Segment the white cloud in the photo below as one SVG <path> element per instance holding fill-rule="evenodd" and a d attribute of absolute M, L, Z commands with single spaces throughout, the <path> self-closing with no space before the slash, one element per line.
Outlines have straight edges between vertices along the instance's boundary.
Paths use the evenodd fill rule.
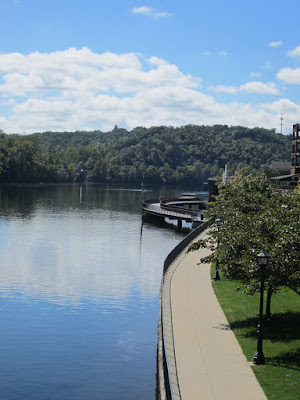
<path fill-rule="evenodd" d="M 293 69 L 291 68 L 283 68 L 277 73 L 276 77 L 281 80 L 289 84 L 296 84 L 300 85 L 300 68 Z"/>
<path fill-rule="evenodd" d="M 294 49 L 288 52 L 288 56 L 293 57 L 299 57 L 300 55 L 300 46 L 299 46 Z"/>
<path fill-rule="evenodd" d="M 217 53 L 217 55 L 222 56 L 226 56 L 229 54 L 224 50 L 220 51 Z"/>
<path fill-rule="evenodd" d="M 142 66 L 135 53 L 116 54 L 108 52 L 99 54 L 93 52 L 88 48 L 84 47 L 81 49 L 71 48 L 64 51 L 58 51 L 51 53 L 47 53 L 33 52 L 26 55 L 18 53 L 0 54 L 0 73 L 10 72 L 10 73 L 14 72 L 29 73 L 29 72 L 44 69 L 51 69 L 53 71 L 59 72 L 63 69 L 64 73 L 67 68 L 72 70 L 71 72 L 85 66 L 92 67 L 110 68 L 115 67 L 124 67 L 141 68 Z"/>
<path fill-rule="evenodd" d="M 240 91 L 244 92 L 262 94 L 266 94 L 275 95 L 279 94 L 279 90 L 276 88 L 274 83 L 251 82 L 250 82 L 240 86 Z"/>
<path fill-rule="evenodd" d="M 276 77 L 280 80 L 284 81 L 286 83 L 291 84 L 295 84 L 300 85 L 300 68 L 295 68 L 285 67 L 287 68 L 283 68 L 277 73 Z M 288 52 L 288 56 L 293 57 L 300 57 L 300 46 L 299 46 L 294 49 Z"/>
<path fill-rule="evenodd" d="M 269 46 L 272 47 L 278 47 L 282 45 L 283 43 L 281 40 L 279 41 L 273 41 L 269 43 Z"/>
<path fill-rule="evenodd" d="M 139 6 L 141 7 L 136 7 L 132 8 L 132 13 L 136 14 L 140 14 L 148 16 L 157 18 L 162 17 L 168 17 L 172 16 L 172 14 L 168 12 L 161 12 L 156 10 L 149 6 Z"/>
<path fill-rule="evenodd" d="M 171 85 L 183 85 L 189 87 L 198 87 L 198 80 L 189 75 L 185 75 L 179 71 L 178 67 L 156 57 L 151 57 L 148 62 L 154 67 L 148 71 L 142 71 L 142 64 L 137 55 L 131 53 L 120 55 L 110 53 L 96 54 L 85 48 L 80 50 L 72 49 L 62 52 L 46 54 L 38 53 L 32 53 L 26 56 L 19 54 L 0 55 L 0 75 L 2 71 L 3 83 L 0 87 L 0 92 L 15 96 L 35 96 L 40 97 L 57 95 L 67 98 L 76 98 L 102 92 L 107 93 L 111 91 L 119 93 L 126 93 L 135 92 L 148 86 Z"/>
<path fill-rule="evenodd" d="M 254 72 L 251 72 L 249 75 L 250 78 L 253 79 L 259 78 L 263 75 L 259 72 L 255 72 L 257 73 Z"/>
<path fill-rule="evenodd" d="M 160 58 L 154 57 L 154 56 L 149 58 L 149 62 L 152 66 L 156 66 L 167 65 L 168 63 L 164 60 Z"/>
<path fill-rule="evenodd" d="M 232 86 L 218 85 L 214 87 L 210 87 L 209 90 L 211 90 L 215 92 L 219 92 L 235 94 L 239 92 L 243 92 L 261 94 L 267 94 L 274 95 L 279 94 L 279 90 L 276 88 L 274 83 L 251 82 L 250 82 L 246 82 L 248 83 L 238 86 L 240 87 Z"/>
<path fill-rule="evenodd" d="M 219 51 L 215 53 L 214 53 L 210 51 L 206 51 L 201 53 L 202 55 L 207 56 L 212 56 L 214 55 L 224 57 L 222 56 L 226 56 L 229 54 L 224 50 L 220 51 Z"/>
<path fill-rule="evenodd" d="M 272 64 L 268 61 L 264 64 L 263 68 L 266 69 L 272 69 L 273 68 Z"/>
<path fill-rule="evenodd" d="M 218 85 L 214 86 L 216 87 L 210 86 L 209 89 L 211 91 L 213 91 L 217 93 L 227 93 L 234 94 L 238 92 L 239 90 L 239 88 L 234 86 Z"/>
<path fill-rule="evenodd" d="M 188 124 L 217 124 L 274 127 L 276 115 L 284 111 L 286 125 L 290 114 L 290 125 L 299 117 L 299 106 L 291 102 L 251 105 L 237 102 L 225 103 L 217 102 L 214 97 L 200 91 L 200 78 L 183 73 L 177 66 L 157 57 L 146 58 L 134 53 L 119 54 L 109 53 L 97 54 L 86 48 L 49 53 L 32 53 L 25 55 L 18 53 L 0 54 L 0 106 L 4 105 L 0 121 L 0 128 L 9 133 L 30 133 L 39 131 L 90 130 L 99 129 L 103 131 L 111 130 L 115 124 L 130 129 L 139 126 L 171 125 L 176 126 Z M 235 93 L 239 92 L 271 94 L 279 94 L 274 83 L 249 82 L 239 86 L 217 86 L 210 89 L 216 92 Z"/>

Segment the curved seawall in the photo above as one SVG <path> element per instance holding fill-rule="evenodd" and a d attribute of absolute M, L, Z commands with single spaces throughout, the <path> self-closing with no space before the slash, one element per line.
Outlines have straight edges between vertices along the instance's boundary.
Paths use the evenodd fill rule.
<path fill-rule="evenodd" d="M 170 253 L 165 262 L 163 279 L 161 287 L 159 334 L 160 341 L 159 346 L 159 399 L 192 400 L 196 399 L 211 400 L 231 400 L 235 399 L 252 400 L 266 400 L 264 393 L 257 381 L 249 361 L 245 356 L 218 302 L 213 289 L 210 272 L 210 263 L 198 262 L 210 254 L 212 250 L 205 248 L 201 248 L 196 252 L 185 253 L 189 244 L 194 240 L 207 238 L 209 229 L 202 225 L 187 237 Z"/>
<path fill-rule="evenodd" d="M 174 346 L 172 318 L 170 285 L 174 270 L 171 265 L 177 257 L 182 253 L 191 242 L 212 224 L 213 220 L 209 220 L 196 228 L 179 243 L 169 254 L 165 260 L 163 270 L 163 274 L 160 292 L 159 306 L 158 331 L 157 369 L 157 398 L 161 400 L 170 399 L 181 399 L 180 388 L 179 386 Z"/>

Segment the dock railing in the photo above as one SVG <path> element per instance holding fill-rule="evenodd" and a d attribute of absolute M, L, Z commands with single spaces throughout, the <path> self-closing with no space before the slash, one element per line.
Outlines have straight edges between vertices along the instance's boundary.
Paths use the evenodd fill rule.
<path fill-rule="evenodd" d="M 164 199 L 160 201 L 159 199 L 150 199 L 148 200 L 143 200 L 142 205 L 143 212 L 155 215 L 163 218 L 166 217 L 190 221 L 194 221 L 203 222 L 203 216 L 202 212 L 182 207 L 180 204 L 199 204 L 204 209 L 206 202 L 201 199 L 185 200 L 187 199 Z"/>

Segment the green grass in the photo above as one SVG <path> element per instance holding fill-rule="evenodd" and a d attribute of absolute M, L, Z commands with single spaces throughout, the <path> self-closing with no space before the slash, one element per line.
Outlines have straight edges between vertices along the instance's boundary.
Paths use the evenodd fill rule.
<path fill-rule="evenodd" d="M 273 295 L 271 305 L 272 319 L 264 321 L 264 331 L 263 350 L 267 364 L 252 367 L 255 374 L 268 399 L 269 400 L 300 400 L 300 297 L 292 291 L 285 293 L 283 289 L 280 293 Z M 236 289 L 239 283 L 238 281 L 226 280 L 221 275 L 221 280 L 213 283 L 215 293 L 232 329 L 235 334 L 246 357 L 249 362 L 253 360 L 257 344 L 257 327 L 259 307 L 259 295 L 258 293 L 253 296 L 246 295 Z M 212 268 L 212 276 L 213 278 L 214 268 Z"/>

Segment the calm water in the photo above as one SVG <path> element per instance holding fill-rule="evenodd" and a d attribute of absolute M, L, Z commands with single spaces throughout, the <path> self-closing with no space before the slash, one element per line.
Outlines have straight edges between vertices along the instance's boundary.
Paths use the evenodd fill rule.
<path fill-rule="evenodd" d="M 7 400 L 80 400 L 129 400 L 155 399 L 158 298 L 163 262 L 170 250 L 183 238 L 183 234 L 168 228 L 141 222 L 141 194 L 139 190 L 91 186 L 40 186 L 27 187 L 0 187 L 0 385 L 0 399 Z M 161 188 L 147 192 L 145 198 L 179 195 L 179 189 L 165 190 Z"/>

